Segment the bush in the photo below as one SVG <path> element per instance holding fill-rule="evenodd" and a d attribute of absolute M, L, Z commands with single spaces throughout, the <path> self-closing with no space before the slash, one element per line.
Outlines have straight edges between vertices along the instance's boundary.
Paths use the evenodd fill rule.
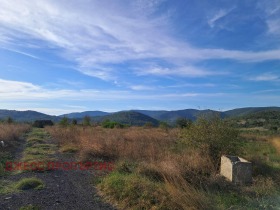
<path fill-rule="evenodd" d="M 239 136 L 239 131 L 233 128 L 226 122 L 217 117 L 214 117 L 208 120 L 204 119 L 198 119 L 196 123 L 192 124 L 189 128 L 183 130 L 181 135 L 182 139 L 181 141 L 185 144 L 189 146 L 190 148 L 195 147 L 205 151 L 209 154 L 212 160 L 214 165 L 218 168 L 221 156 L 225 154 L 236 155 L 240 152 L 242 144 L 241 143 L 241 139 Z"/>
<path fill-rule="evenodd" d="M 102 127 L 105 128 L 112 128 L 110 129 L 115 128 L 123 128 L 124 126 L 124 125 L 117 122 L 111 121 L 107 119 L 108 120 L 104 120 L 102 123 Z"/>
<path fill-rule="evenodd" d="M 6 122 L 9 124 L 11 124 L 15 121 L 10 117 L 9 116 L 6 120 Z"/>
<path fill-rule="evenodd" d="M 52 126 L 55 124 L 50 120 L 36 120 L 35 122 L 34 120 L 33 127 L 41 128 L 44 128 L 46 126 Z"/>
<path fill-rule="evenodd" d="M 76 119 L 72 119 L 72 125 L 77 125 L 78 123 Z"/>
<path fill-rule="evenodd" d="M 69 124 L 69 119 L 65 116 L 60 120 L 59 125 L 64 126 L 68 126 Z"/>
<path fill-rule="evenodd" d="M 149 122 L 146 122 L 143 127 L 146 128 L 150 128 L 154 127 L 153 123 Z"/>
<path fill-rule="evenodd" d="M 192 122 L 191 120 L 184 118 L 177 118 L 176 123 L 177 127 L 182 128 L 187 128 L 191 126 Z"/>
<path fill-rule="evenodd" d="M 168 123 L 163 121 L 161 122 L 160 122 L 159 126 L 161 129 L 165 129 L 166 130 L 170 127 Z"/>
<path fill-rule="evenodd" d="M 91 124 L 91 118 L 89 116 L 85 116 L 83 119 L 83 125 L 86 126 L 90 126 Z"/>

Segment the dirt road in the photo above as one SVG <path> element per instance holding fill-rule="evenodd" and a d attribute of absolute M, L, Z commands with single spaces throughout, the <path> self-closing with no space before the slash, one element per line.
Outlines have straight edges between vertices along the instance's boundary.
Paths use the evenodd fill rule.
<path fill-rule="evenodd" d="M 96 210 L 101 209 L 110 210 L 115 208 L 101 201 L 101 198 L 97 195 L 96 190 L 92 184 L 96 175 L 94 170 L 63 170 L 61 169 L 41 172 L 25 172 L 0 178 L 0 179 L 15 182 L 20 180 L 23 178 L 36 177 L 42 180 L 45 184 L 45 188 L 41 190 L 36 190 L 32 189 L 10 194 L 0 195 L 0 209 L 3 210 L 10 209 L 15 210 L 27 205 L 31 204 L 40 208 L 38 209 L 53 210 L 77 210 L 75 209 L 84 210 Z M 75 160 L 73 155 L 62 154 L 56 150 L 54 156 L 57 161 L 67 162 L 71 162 Z M 45 143 L 50 144 L 56 144 L 52 139 L 48 138 L 49 139 L 44 139 Z M 21 157 L 21 155 L 17 153 L 16 157 Z"/>

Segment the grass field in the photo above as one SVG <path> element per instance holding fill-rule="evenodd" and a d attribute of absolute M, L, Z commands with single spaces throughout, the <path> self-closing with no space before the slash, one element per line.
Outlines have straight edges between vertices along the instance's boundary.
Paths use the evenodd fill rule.
<path fill-rule="evenodd" d="M 48 131 L 58 142 L 62 151 L 75 153 L 78 159 L 83 161 L 100 159 L 115 162 L 115 170 L 95 182 L 101 195 L 119 208 L 124 209 L 259 209 L 263 208 L 274 209 L 280 206 L 279 194 L 280 176 L 279 165 L 280 161 L 279 148 L 279 137 L 252 133 L 241 133 L 218 120 L 217 122 L 200 122 L 187 129 L 168 129 L 133 127 L 121 129 L 107 129 L 99 127 L 82 127 L 78 126 L 64 127 L 48 127 Z M 220 154 L 237 154 L 253 162 L 253 184 L 248 186 L 235 186 L 218 175 L 219 159 Z"/>
<path fill-rule="evenodd" d="M 233 128 L 224 121 L 217 119 L 209 120 L 202 120 L 198 121 L 187 128 L 180 129 L 176 128 L 163 128 L 139 127 L 117 128 L 111 129 L 99 127 L 73 125 L 69 126 L 54 126 L 43 129 L 32 129 L 27 125 L 15 125 L 9 124 L 1 125 L 0 141 L 3 138 L 7 146 L 1 150 L 2 176 L 4 172 L 4 162 L 13 159 L 13 152 L 20 144 L 20 136 L 24 135 L 26 142 L 21 161 L 48 161 L 56 151 L 73 155 L 79 161 L 108 161 L 114 163 L 114 170 L 110 172 L 102 172 L 100 177 L 93 177 L 93 181 L 103 199 L 113 204 L 120 209 L 276 209 L 280 207 L 280 136 L 263 131 L 240 130 Z M 238 155 L 252 162 L 253 166 L 253 184 L 241 186 L 232 184 L 219 175 L 220 156 L 224 154 Z M 35 189 L 42 189 L 45 185 L 39 180 L 29 179 L 16 182 L 6 182 L 2 179 L 0 193 L 12 193 L 31 187 Z M 48 138 L 53 138 L 58 146 L 46 142 Z"/>

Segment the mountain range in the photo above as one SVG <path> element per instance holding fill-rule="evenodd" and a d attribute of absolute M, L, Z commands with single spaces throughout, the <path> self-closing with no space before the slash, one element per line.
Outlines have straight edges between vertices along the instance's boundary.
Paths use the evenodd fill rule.
<path fill-rule="evenodd" d="M 30 110 L 26 111 L 6 110 L 0 110 L 0 120 L 4 120 L 10 117 L 15 121 L 24 122 L 31 122 L 35 120 L 45 120 L 49 119 L 55 122 L 57 122 L 64 117 L 67 117 L 71 119 L 77 119 L 78 121 L 82 121 L 83 117 L 87 116 L 91 117 L 92 122 L 101 122 L 106 119 L 117 122 L 132 125 L 142 125 L 149 122 L 155 125 L 159 124 L 159 121 L 165 121 L 169 123 L 174 123 L 177 118 L 185 118 L 189 119 L 194 120 L 201 116 L 205 116 L 214 114 L 218 114 L 223 118 L 232 118 L 250 116 L 255 115 L 261 115 L 258 113 L 272 111 L 280 112 L 280 107 L 247 107 L 245 108 L 239 108 L 226 111 L 217 111 L 208 109 L 206 110 L 189 109 L 169 111 L 163 110 L 133 110 L 116 112 L 112 113 L 100 111 L 91 111 L 70 113 L 58 116 L 44 114 L 42 113 Z"/>

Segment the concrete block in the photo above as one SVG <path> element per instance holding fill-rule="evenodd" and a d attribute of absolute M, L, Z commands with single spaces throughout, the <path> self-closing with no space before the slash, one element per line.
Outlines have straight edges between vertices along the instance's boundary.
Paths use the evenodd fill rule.
<path fill-rule="evenodd" d="M 248 184 L 252 183 L 252 163 L 240 157 L 236 156 L 225 155 L 221 157 L 221 163 L 220 174 L 225 177 L 230 181 L 234 183 L 235 184 L 239 184 L 243 185 L 244 184 Z"/>

